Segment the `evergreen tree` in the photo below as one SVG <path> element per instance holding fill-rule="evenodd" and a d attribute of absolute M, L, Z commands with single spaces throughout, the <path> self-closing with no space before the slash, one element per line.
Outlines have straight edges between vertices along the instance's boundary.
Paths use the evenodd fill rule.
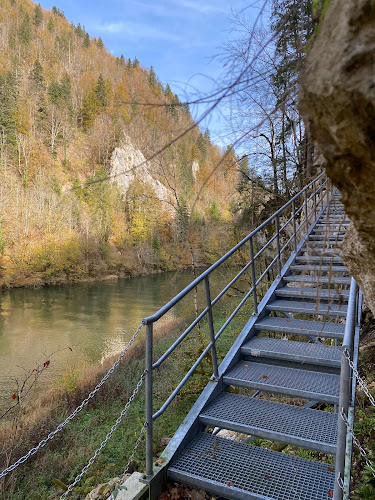
<path fill-rule="evenodd" d="M 50 33 L 52 33 L 54 30 L 54 23 L 52 19 L 53 18 L 49 18 L 49 20 L 47 24 L 47 28 Z"/>
<path fill-rule="evenodd" d="M 85 33 L 84 37 L 83 46 L 83 47 L 88 48 L 90 47 L 90 38 L 88 33 Z"/>
<path fill-rule="evenodd" d="M 61 81 L 60 86 L 60 92 L 61 100 L 64 104 L 69 110 L 72 110 L 72 88 L 70 76 L 67 74 L 65 74 Z"/>
<path fill-rule="evenodd" d="M 59 83 L 55 80 L 54 80 L 49 84 L 48 88 L 47 92 L 50 100 L 53 104 L 58 104 L 58 103 L 61 98 L 61 89 Z"/>
<path fill-rule="evenodd" d="M 41 24 L 43 20 L 43 13 L 40 4 L 39 4 L 35 6 L 34 10 L 33 19 L 34 25 L 38 28 Z"/>
<path fill-rule="evenodd" d="M 127 69 L 130 70 L 132 66 L 132 63 L 130 58 L 129 57 L 127 64 Z"/>
<path fill-rule="evenodd" d="M 103 49 L 104 48 L 104 44 L 100 36 L 99 39 L 97 41 L 97 45 L 99 49 Z"/>
<path fill-rule="evenodd" d="M 20 29 L 20 34 L 19 32 L 20 39 L 25 45 L 29 44 L 32 38 L 32 27 L 29 15 L 28 13 L 25 13 L 24 16 Z"/>
<path fill-rule="evenodd" d="M 85 32 L 82 28 L 79 22 L 78 24 L 75 28 L 75 32 L 79 37 L 83 38 L 85 36 Z"/>
<path fill-rule="evenodd" d="M 121 65 L 124 66 L 125 66 L 125 59 L 123 54 L 121 54 L 120 61 Z"/>
<path fill-rule="evenodd" d="M 96 99 L 101 107 L 104 108 L 108 105 L 108 99 L 106 85 L 103 77 L 101 73 L 98 78 L 95 90 Z"/>
<path fill-rule="evenodd" d="M 174 94 L 172 92 L 169 84 L 167 84 L 165 89 L 164 93 L 166 97 L 170 97 Z"/>
<path fill-rule="evenodd" d="M 135 68 L 139 67 L 139 62 L 137 58 L 138 57 L 135 57 L 132 64 L 132 67 Z"/>
<path fill-rule="evenodd" d="M 18 84 L 14 73 L 10 71 L 0 76 L 0 129 L 4 130 L 8 144 L 14 145 L 16 141 L 17 117 Z"/>
<path fill-rule="evenodd" d="M 45 83 L 43 73 L 43 69 L 39 60 L 37 59 L 34 63 L 33 67 L 30 72 L 29 77 L 31 87 L 33 91 L 39 92 L 45 90 Z"/>
<path fill-rule="evenodd" d="M 148 82 L 150 86 L 154 88 L 156 83 L 157 83 L 157 80 L 155 72 L 153 68 L 153 66 L 151 66 L 150 71 L 148 77 Z"/>

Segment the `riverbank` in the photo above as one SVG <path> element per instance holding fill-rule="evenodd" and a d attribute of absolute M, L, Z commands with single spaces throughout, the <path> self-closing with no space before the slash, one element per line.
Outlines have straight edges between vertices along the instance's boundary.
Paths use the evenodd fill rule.
<path fill-rule="evenodd" d="M 121 364 L 95 397 L 69 425 L 32 458 L 13 473 L 7 486 L 6 498 L 13 500 L 26 498 L 33 500 L 50 498 L 57 491 L 52 480 L 57 479 L 67 484 L 71 483 L 109 431 L 131 394 L 144 368 L 144 330 L 139 339 Z M 17 444 L 12 453 L 12 462 L 36 444 L 50 432 L 74 410 L 94 387 L 113 360 L 112 358 L 99 368 L 93 368 L 83 373 L 70 387 L 67 383 L 43 395 L 26 408 L 17 435 Z M 143 389 L 130 408 L 125 420 L 83 479 L 71 498 L 82 498 L 97 485 L 122 474 L 144 421 L 144 394 Z M 163 450 L 162 438 L 171 437 L 191 407 L 201 389 L 207 382 L 211 373 L 209 360 L 205 360 L 202 366 L 163 416 L 159 419 L 155 428 L 154 452 L 155 456 Z M 198 355 L 199 339 L 193 333 L 180 345 L 178 351 L 155 373 L 154 384 L 155 406 L 160 407 Z M 175 320 L 156 330 L 155 360 L 161 355 L 183 330 L 186 320 Z M 248 312 L 238 316 L 220 340 L 219 352 L 222 357 L 232 343 L 235 336 L 248 317 Z M 234 308 L 232 298 L 225 302 L 215 318 L 216 328 L 220 326 L 228 312 Z M 135 456 L 130 470 L 144 470 L 144 446 L 142 443 Z M 1 433 L 3 442 L 5 433 L 4 428 Z"/>

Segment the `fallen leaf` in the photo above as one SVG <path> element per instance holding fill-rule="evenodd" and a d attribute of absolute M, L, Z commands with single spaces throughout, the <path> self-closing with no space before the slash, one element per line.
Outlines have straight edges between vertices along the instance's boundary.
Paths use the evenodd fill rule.
<path fill-rule="evenodd" d="M 334 470 L 332 467 L 328 467 L 328 471 L 331 472 L 335 471 Z"/>
<path fill-rule="evenodd" d="M 70 351 L 74 351 L 73 350 L 70 346 L 69 349 Z"/>
<path fill-rule="evenodd" d="M 234 486 L 234 483 L 231 481 L 226 481 L 225 485 L 226 484 L 228 486 Z"/>
<path fill-rule="evenodd" d="M 269 377 L 267 375 L 263 375 L 263 379 L 265 379 Z"/>
<path fill-rule="evenodd" d="M 16 399 L 17 397 L 15 393 L 12 395 L 12 399 Z"/>
<path fill-rule="evenodd" d="M 328 496 L 331 498 L 333 498 L 333 491 L 332 490 L 328 490 Z"/>
<path fill-rule="evenodd" d="M 265 473 L 264 475 L 265 479 L 271 479 L 269 475 Z"/>

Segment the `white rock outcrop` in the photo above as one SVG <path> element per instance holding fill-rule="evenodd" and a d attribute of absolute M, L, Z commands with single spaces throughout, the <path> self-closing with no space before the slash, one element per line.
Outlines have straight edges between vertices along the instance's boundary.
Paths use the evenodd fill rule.
<path fill-rule="evenodd" d="M 148 162 L 140 150 L 136 149 L 128 136 L 125 136 L 120 146 L 113 151 L 110 164 L 111 166 L 110 175 L 114 183 L 118 185 L 125 196 L 132 182 L 136 180 L 149 186 L 153 189 L 158 200 L 162 202 L 164 210 L 170 210 L 168 203 L 171 196 L 170 192 L 159 180 L 154 178 L 151 174 L 152 168 L 152 164 Z"/>

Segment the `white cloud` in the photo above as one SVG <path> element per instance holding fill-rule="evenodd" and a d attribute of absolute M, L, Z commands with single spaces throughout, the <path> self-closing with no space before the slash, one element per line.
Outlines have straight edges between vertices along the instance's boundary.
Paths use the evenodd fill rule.
<path fill-rule="evenodd" d="M 129 21 L 118 21 L 118 22 L 99 24 L 94 27 L 96 31 L 103 33 L 122 35 L 127 38 L 131 38 L 134 41 L 147 38 L 152 39 L 164 40 L 178 42 L 182 40 L 180 36 L 166 31 L 164 29 L 142 23 Z"/>
<path fill-rule="evenodd" d="M 211 5 L 207 3 L 203 4 L 198 1 L 192 0 L 178 0 L 178 5 L 187 9 L 193 10 L 200 13 L 204 14 L 209 13 L 225 13 L 229 10 L 217 4 L 211 4 Z"/>

